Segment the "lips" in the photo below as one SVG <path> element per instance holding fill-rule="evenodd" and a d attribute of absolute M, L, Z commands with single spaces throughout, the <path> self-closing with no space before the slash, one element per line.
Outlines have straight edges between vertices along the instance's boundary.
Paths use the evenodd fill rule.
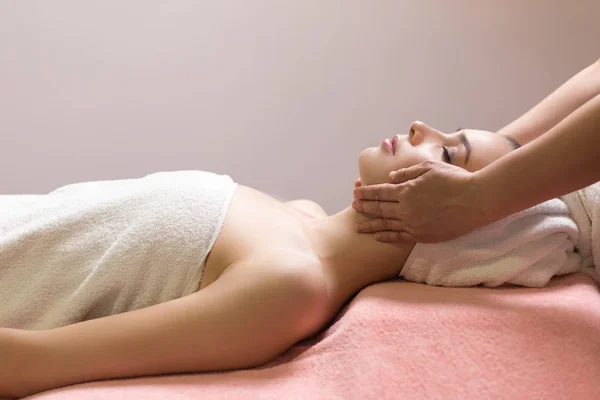
<path fill-rule="evenodd" d="M 386 138 L 382 141 L 381 146 L 382 150 L 383 150 L 393 155 L 394 152 L 392 142 L 391 140 Z"/>
<path fill-rule="evenodd" d="M 393 156 L 396 154 L 397 144 L 398 140 L 398 136 L 396 135 L 395 137 L 389 138 L 384 139 L 381 143 L 381 150 Z"/>

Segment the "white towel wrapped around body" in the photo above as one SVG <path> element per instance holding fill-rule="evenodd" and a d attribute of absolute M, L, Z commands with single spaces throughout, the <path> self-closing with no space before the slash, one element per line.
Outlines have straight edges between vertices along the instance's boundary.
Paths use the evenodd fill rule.
<path fill-rule="evenodd" d="M 504 284 L 512 284 L 530 287 L 540 287 L 546 285 L 553 276 L 579 271 L 581 257 L 574 249 L 574 245 L 579 241 L 578 227 L 571 217 L 567 205 L 559 199 L 553 199 L 449 241 L 433 244 L 418 243 L 414 248 L 399 275 L 407 280 L 441 286 L 473 286 L 480 285 L 494 287 Z"/>
<path fill-rule="evenodd" d="M 198 289 L 206 259 L 220 231 L 237 185 L 227 176 L 198 171 L 177 171 L 152 174 L 143 178 L 81 183 L 65 186 L 45 195 L 0 196 L 0 327 L 37 330 L 54 328 L 93 318 L 116 314 L 149 306 L 191 294 Z"/>

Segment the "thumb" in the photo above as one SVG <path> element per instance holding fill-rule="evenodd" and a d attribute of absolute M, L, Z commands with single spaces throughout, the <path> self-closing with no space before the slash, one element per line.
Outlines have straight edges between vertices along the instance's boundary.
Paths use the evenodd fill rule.
<path fill-rule="evenodd" d="M 413 166 L 409 167 L 390 172 L 389 176 L 390 178 L 390 183 L 394 184 L 398 184 L 415 179 L 427 172 L 430 168 L 420 164 Z"/>

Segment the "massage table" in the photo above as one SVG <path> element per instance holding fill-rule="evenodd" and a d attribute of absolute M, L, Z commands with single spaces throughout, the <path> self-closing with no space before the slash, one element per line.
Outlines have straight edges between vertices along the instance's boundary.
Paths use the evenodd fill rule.
<path fill-rule="evenodd" d="M 33 400 L 200 399 L 222 400 L 245 399 L 309 399 L 313 400 L 356 399 L 461 399 L 600 399 L 600 295 L 597 285 L 588 276 L 579 273 L 553 279 L 547 287 L 538 289 L 516 287 L 484 288 L 445 288 L 407 282 L 399 279 L 369 286 L 357 294 L 322 332 L 307 340 L 298 343 L 271 363 L 254 369 L 214 373 L 184 374 L 93 382 L 65 387 L 26 397 Z"/>

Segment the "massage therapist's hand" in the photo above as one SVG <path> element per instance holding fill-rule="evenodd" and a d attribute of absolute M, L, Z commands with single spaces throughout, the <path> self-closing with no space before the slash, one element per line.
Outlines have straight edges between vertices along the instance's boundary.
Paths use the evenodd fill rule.
<path fill-rule="evenodd" d="M 367 186 L 355 185 L 353 209 L 377 218 L 358 223 L 357 230 L 361 233 L 374 233 L 377 240 L 385 242 L 418 242 L 431 243 L 449 240 L 462 235 L 478 227 L 485 225 L 485 208 L 474 174 L 463 169 L 440 161 L 428 161 L 390 173 L 390 183 Z"/>

